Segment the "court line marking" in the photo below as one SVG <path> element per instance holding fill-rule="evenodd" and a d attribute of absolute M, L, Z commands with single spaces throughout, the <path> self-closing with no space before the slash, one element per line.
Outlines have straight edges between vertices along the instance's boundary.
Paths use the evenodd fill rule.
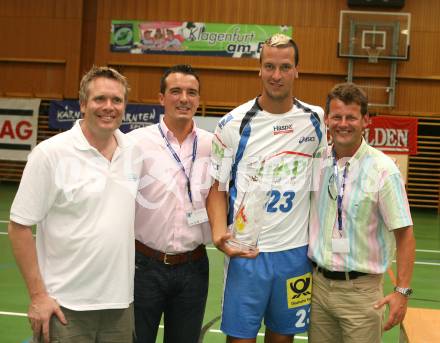
<path fill-rule="evenodd" d="M 416 249 L 416 252 L 421 252 L 436 253 L 440 253 L 440 250 L 432 250 L 420 249 Z"/>
<path fill-rule="evenodd" d="M 10 312 L 0 311 L 0 315 L 14 316 L 27 317 L 27 314 L 25 313 Z"/>
<path fill-rule="evenodd" d="M 440 263 L 438 262 L 423 262 L 415 261 L 414 265 L 427 265 L 436 266 L 440 266 Z M 217 248 L 208 246 L 209 247 L 206 247 L 207 250 L 211 250 L 218 251 L 218 249 Z M 5 232 L 0 232 L 0 235 L 6 235 L 9 233 Z M 437 251 L 431 250 L 428 252 L 440 253 L 440 251 Z M 393 263 L 396 263 L 395 259 L 394 261 L 393 259 Z M 420 250 L 416 250 L 416 252 L 418 251 L 422 251 Z M 426 252 L 426 250 L 423 250 L 423 252 Z M 34 237 L 36 236 L 34 235 L 33 235 Z"/>
<path fill-rule="evenodd" d="M 440 266 L 440 263 L 434 262 L 418 262 L 416 260 L 414 264 L 419 265 L 429 265 L 436 266 Z"/>
<path fill-rule="evenodd" d="M 23 317 L 27 317 L 27 315 L 26 313 L 8 312 L 4 311 L 0 311 L 0 315 L 13 316 Z M 215 333 L 219 333 L 223 334 L 224 333 L 220 330 L 216 329 L 209 329 L 208 332 Z M 295 339 L 306 340 L 308 340 L 309 339 L 305 336 L 303 336 L 295 335 Z M 163 325 L 159 325 L 160 330 L 161 329 L 165 329 Z M 258 333 L 258 336 L 264 336 L 264 333 Z"/>
<path fill-rule="evenodd" d="M 425 265 L 440 266 L 440 263 L 434 262 L 421 262 L 415 261 L 415 264 L 418 265 Z M 416 252 L 425 252 L 440 253 L 440 251 L 434 250 L 428 250 L 416 249 Z M 218 249 L 217 248 L 208 246 L 209 247 L 206 247 L 207 250 L 211 250 L 218 251 Z M 5 232 L 0 232 L 0 235 L 6 235 L 9 233 Z M 394 263 L 397 261 L 393 260 L 393 264 Z M 34 235 L 33 235 L 34 237 L 36 236 Z"/>

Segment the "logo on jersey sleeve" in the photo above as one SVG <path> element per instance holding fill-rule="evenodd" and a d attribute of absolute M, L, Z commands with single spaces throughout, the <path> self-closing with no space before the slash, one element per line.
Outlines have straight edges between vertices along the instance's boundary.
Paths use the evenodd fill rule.
<path fill-rule="evenodd" d="M 232 114 L 228 114 L 227 116 L 223 118 L 219 121 L 218 126 L 220 129 L 224 129 L 223 128 L 229 121 L 233 119 L 233 118 Z"/>
<path fill-rule="evenodd" d="M 211 150 L 211 157 L 210 172 L 213 177 L 222 183 L 226 182 L 229 178 L 231 168 L 232 164 L 232 150 L 226 147 L 217 134 L 215 134 L 212 141 Z"/>
<path fill-rule="evenodd" d="M 225 152 L 225 148 L 220 141 L 217 136 L 214 136 L 214 138 L 212 141 L 211 153 L 218 159 L 220 159 L 224 157 Z"/>
<path fill-rule="evenodd" d="M 303 275 L 297 277 L 291 278 L 286 281 L 287 295 L 287 304 L 289 309 L 298 307 L 310 304 L 311 300 L 312 288 L 312 275 L 310 272 Z"/>

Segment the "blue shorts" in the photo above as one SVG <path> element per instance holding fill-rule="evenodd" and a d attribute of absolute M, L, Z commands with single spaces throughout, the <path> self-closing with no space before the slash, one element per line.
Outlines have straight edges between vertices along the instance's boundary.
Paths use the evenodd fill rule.
<path fill-rule="evenodd" d="M 273 332 L 284 335 L 291 335 L 308 330 L 309 322 L 312 280 L 312 267 L 307 257 L 307 245 L 297 248 L 279 252 L 260 252 L 256 259 L 250 259 L 235 257 L 228 260 L 226 267 L 226 276 L 223 303 L 221 329 L 226 335 L 239 338 L 253 338 L 257 336 L 263 317 L 266 327 Z"/>

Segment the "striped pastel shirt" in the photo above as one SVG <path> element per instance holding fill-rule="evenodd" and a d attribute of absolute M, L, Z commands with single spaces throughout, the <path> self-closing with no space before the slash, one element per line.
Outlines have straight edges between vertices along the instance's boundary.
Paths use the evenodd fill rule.
<path fill-rule="evenodd" d="M 392 230 L 413 225 L 405 189 L 399 170 L 393 161 L 387 156 L 378 150 L 369 146 L 364 140 L 354 156 L 344 161 L 338 160 L 338 170 L 339 182 L 336 182 L 331 147 L 319 149 L 314 162 L 309 229 L 309 257 L 320 266 L 332 271 L 357 271 L 376 274 L 385 272 L 393 259 L 395 247 L 395 239 Z M 336 197 L 341 186 L 344 167 L 347 168 L 342 204 L 342 231 L 338 227 L 338 210 Z M 332 248 L 332 239 L 340 237 L 348 237 L 349 247 L 349 253 L 333 253 Z"/>

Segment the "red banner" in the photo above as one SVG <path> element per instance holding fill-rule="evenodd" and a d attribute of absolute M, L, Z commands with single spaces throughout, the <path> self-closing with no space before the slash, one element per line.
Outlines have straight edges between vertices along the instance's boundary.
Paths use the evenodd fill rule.
<path fill-rule="evenodd" d="M 386 153 L 399 154 L 417 154 L 417 146 L 418 122 L 417 118 L 390 116 L 375 116 L 370 118 L 370 123 L 364 132 L 364 136 L 368 144 Z"/>
<path fill-rule="evenodd" d="M 37 140 L 37 132 L 39 108 L 40 104 L 40 99 L 1 98 L 0 99 L 0 159 L 5 160 L 26 161 L 29 153 L 35 147 Z"/>

